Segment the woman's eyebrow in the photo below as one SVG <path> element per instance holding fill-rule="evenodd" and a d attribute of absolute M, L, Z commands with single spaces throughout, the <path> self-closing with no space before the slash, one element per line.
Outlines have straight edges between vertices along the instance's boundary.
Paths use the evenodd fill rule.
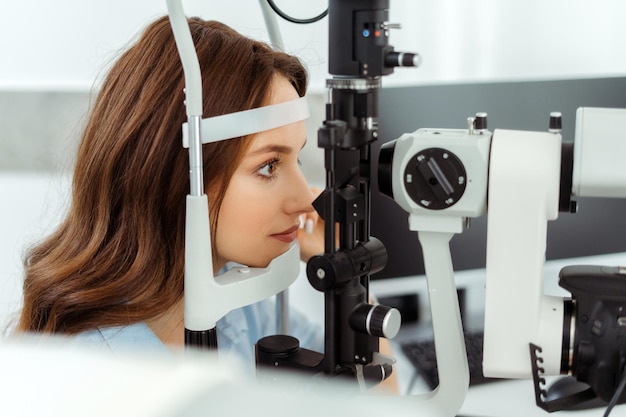
<path fill-rule="evenodd" d="M 275 153 L 287 154 L 293 152 L 294 148 L 290 146 L 274 144 L 269 144 L 257 149 L 251 151 L 248 155 L 255 156 L 261 154 L 274 152 Z M 303 149 L 307 142 L 306 138 L 301 148 Z"/>
<path fill-rule="evenodd" d="M 253 156 L 262 154 L 267 153 L 278 153 L 287 154 L 292 152 L 293 148 L 289 146 L 280 145 L 274 144 L 269 144 L 255 150 L 251 151 L 249 155 Z"/>

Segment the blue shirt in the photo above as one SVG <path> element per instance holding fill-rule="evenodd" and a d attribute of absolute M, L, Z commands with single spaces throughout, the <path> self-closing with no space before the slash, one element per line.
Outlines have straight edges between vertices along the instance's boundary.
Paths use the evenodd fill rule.
<path fill-rule="evenodd" d="M 254 304 L 233 310 L 217 322 L 218 354 L 222 357 L 233 358 L 241 362 L 248 370 L 255 370 L 254 347 L 258 340 L 266 336 L 277 334 L 275 303 L 270 298 Z M 139 322 L 132 325 L 112 327 L 104 327 L 79 333 L 74 338 L 75 342 L 100 350 L 110 351 L 114 353 L 131 350 L 140 350 L 144 352 L 170 352 L 168 348 L 145 323 Z M 289 313 L 289 334 L 297 338 L 301 342 L 299 346 L 323 353 L 323 335 L 319 326 L 312 324 L 301 312 L 291 309 Z"/>

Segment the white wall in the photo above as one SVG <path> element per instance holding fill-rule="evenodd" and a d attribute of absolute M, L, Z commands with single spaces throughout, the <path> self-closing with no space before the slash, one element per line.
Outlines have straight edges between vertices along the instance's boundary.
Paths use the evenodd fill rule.
<path fill-rule="evenodd" d="M 390 21 L 402 23 L 404 29 L 392 31 L 392 44 L 399 50 L 420 52 L 424 59 L 421 69 L 400 69 L 385 79 L 385 85 L 417 84 L 468 81 L 563 78 L 621 75 L 626 74 L 626 2 L 619 0 L 419 0 L 391 0 Z M 88 89 L 117 51 L 154 17 L 166 13 L 165 0 L 119 0 L 97 1 L 69 0 L 4 0 L 0 18 L 0 89 Z M 279 19 L 287 50 L 302 57 L 311 69 L 315 88 L 321 88 L 327 75 L 327 18 L 313 25 L 294 25 Z M 267 39 L 258 0 L 184 0 L 183 4 L 187 13 L 220 20 L 251 36 Z M 278 0 L 278 4 L 290 13 L 299 17 L 308 17 L 319 13 L 329 2 L 320 0 L 301 2 Z"/>
<path fill-rule="evenodd" d="M 72 0 L 25 0 L 13 1 L 3 0 L 0 16 L 0 51 L 2 58 L 0 69 L 0 89 L 89 89 L 119 49 L 124 47 L 140 30 L 157 17 L 167 13 L 165 0 L 118 0 L 96 1 Z M 258 0 L 215 1 L 211 0 L 184 0 L 183 5 L 187 15 L 198 15 L 208 19 L 219 20 L 252 37 L 268 40 Z M 312 71 L 319 72 L 319 63 L 325 60 L 326 52 L 317 57 L 318 51 L 325 51 L 327 40 L 319 41 L 326 29 L 326 20 L 314 25 L 303 26 L 288 24 L 281 20 L 283 38 L 294 41 L 286 45 L 292 52 L 302 56 L 312 67 Z M 289 7 L 284 10 L 304 17 L 319 13 L 325 9 L 325 2 L 307 7 L 308 2 L 298 2 L 298 10 Z"/>
<path fill-rule="evenodd" d="M 22 256 L 26 248 L 49 233 L 60 220 L 65 209 L 69 190 L 69 178 L 63 175 L 35 174 L 0 172 L 0 193 L 2 200 L 0 212 L 0 338 L 7 329 L 6 325 L 12 325 L 15 314 L 21 305 L 22 265 Z"/>
<path fill-rule="evenodd" d="M 626 74 L 626 27 L 623 23 L 626 19 L 626 2 L 618 0 L 507 0 L 435 0 L 411 2 L 407 0 L 398 10 L 406 20 L 402 34 L 393 42 L 397 47 L 414 48 L 423 55 L 424 65 L 414 74 L 405 74 L 407 70 L 392 82 L 443 82 L 570 78 L 618 75 Z M 389 14 L 395 15 L 393 0 Z"/>

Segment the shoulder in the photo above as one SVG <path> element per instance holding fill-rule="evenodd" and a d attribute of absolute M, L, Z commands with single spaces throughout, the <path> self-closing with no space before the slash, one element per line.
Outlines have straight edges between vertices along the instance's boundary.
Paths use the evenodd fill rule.
<path fill-rule="evenodd" d="M 145 323 L 142 322 L 124 326 L 104 327 L 86 331 L 77 334 L 72 337 L 73 343 L 89 347 L 94 349 L 115 352 L 126 350 L 130 350 L 139 348 L 143 350 L 149 349 L 150 351 L 161 352 L 167 352 L 168 348 L 161 341 L 151 329 Z"/>

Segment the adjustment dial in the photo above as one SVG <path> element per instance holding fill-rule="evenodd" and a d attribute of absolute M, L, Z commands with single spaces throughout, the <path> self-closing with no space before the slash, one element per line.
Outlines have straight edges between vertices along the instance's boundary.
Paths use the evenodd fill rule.
<path fill-rule="evenodd" d="M 424 208 L 434 210 L 446 209 L 457 203 L 464 193 L 467 185 L 467 175 L 463 164 L 457 156 L 448 150 L 439 148 L 430 148 L 422 150 L 415 155 L 407 165 L 404 174 L 403 181 L 407 193 L 415 203 Z"/>

